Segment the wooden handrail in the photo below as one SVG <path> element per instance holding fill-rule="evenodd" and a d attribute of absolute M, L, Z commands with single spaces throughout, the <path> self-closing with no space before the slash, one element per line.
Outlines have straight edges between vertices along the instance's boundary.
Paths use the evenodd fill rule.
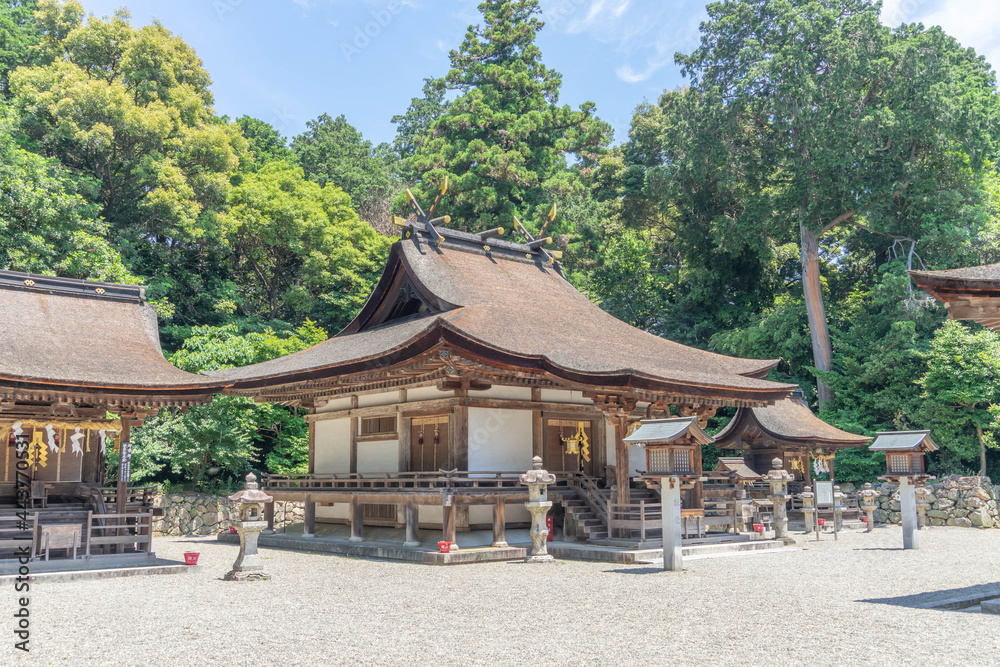
<path fill-rule="evenodd" d="M 299 489 L 322 490 L 348 490 L 363 489 L 368 490 L 415 489 L 486 488 L 491 489 L 510 488 L 525 488 L 518 479 L 524 472 L 518 471 L 421 471 L 417 472 L 349 473 L 316 473 L 285 475 L 262 474 L 262 488 L 274 491 Z M 557 484 L 565 481 L 565 474 L 557 474 Z"/>

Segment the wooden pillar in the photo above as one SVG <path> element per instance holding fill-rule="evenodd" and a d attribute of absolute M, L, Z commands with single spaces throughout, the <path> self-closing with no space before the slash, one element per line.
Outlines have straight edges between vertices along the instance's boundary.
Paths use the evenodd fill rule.
<path fill-rule="evenodd" d="M 495 548 L 504 548 L 508 547 L 505 535 L 505 504 L 501 496 L 497 494 L 493 507 L 493 539 L 492 546 Z"/>
<path fill-rule="evenodd" d="M 359 418 L 352 415 L 349 419 L 350 425 L 349 473 L 358 473 L 357 465 L 358 455 L 357 448 L 358 444 L 357 439 L 359 427 Z M 359 401 L 357 395 L 351 395 L 351 409 L 357 409 Z"/>
<path fill-rule="evenodd" d="M 397 430 L 399 438 L 399 472 L 406 472 L 410 470 L 411 466 L 410 458 L 411 454 L 411 418 L 404 418 L 400 416 L 397 419 Z"/>
<path fill-rule="evenodd" d="M 405 521 L 406 539 L 404 543 L 404 547 L 417 547 L 420 545 L 419 536 L 419 509 L 416 503 L 411 500 L 406 503 L 405 508 Z"/>
<path fill-rule="evenodd" d="M 358 496 L 354 494 L 351 499 L 350 508 L 351 536 L 348 541 L 355 542 L 361 542 L 364 540 L 363 531 L 363 507 L 359 500 Z"/>
<path fill-rule="evenodd" d="M 468 406 L 460 406 L 455 408 L 449 419 L 450 441 L 450 454 L 449 458 L 451 468 L 461 471 L 469 471 L 469 433 Z"/>
<path fill-rule="evenodd" d="M 316 509 L 316 504 L 312 499 L 312 497 L 307 495 L 306 498 L 304 510 L 304 523 L 303 538 L 314 538 L 316 531 L 315 527 Z"/>
<path fill-rule="evenodd" d="M 267 528 L 262 532 L 269 534 L 274 532 L 275 501 L 272 501 L 265 504 L 264 509 L 264 517 L 267 523 Z"/>
<path fill-rule="evenodd" d="M 624 505 L 630 503 L 630 484 L 628 444 L 624 442 L 627 432 L 627 414 L 621 414 L 614 417 L 616 461 L 616 483 L 617 489 L 615 503 Z"/>
<path fill-rule="evenodd" d="M 602 414 L 602 418 L 591 421 L 592 437 L 592 455 L 594 463 L 594 476 L 602 479 L 606 477 L 607 453 L 606 439 L 607 439 L 605 419 Z"/>
<path fill-rule="evenodd" d="M 315 466 L 316 456 L 315 452 L 316 448 L 316 422 L 312 421 L 308 423 L 308 457 L 307 472 L 311 474 L 315 473 Z"/>
<path fill-rule="evenodd" d="M 532 457 L 538 457 L 545 458 L 544 451 L 544 429 L 542 412 L 540 408 L 541 398 L 541 389 L 537 387 L 531 387 L 531 401 L 537 404 L 532 413 Z"/>
<path fill-rule="evenodd" d="M 457 548 L 456 537 L 456 520 L 454 500 L 453 496 L 446 493 L 443 497 L 443 522 L 442 529 L 443 535 L 442 539 L 452 545 L 453 549 Z"/>

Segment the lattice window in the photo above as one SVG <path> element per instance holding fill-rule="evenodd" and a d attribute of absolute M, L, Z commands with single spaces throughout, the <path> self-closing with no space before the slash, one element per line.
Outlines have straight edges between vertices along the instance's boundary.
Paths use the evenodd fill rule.
<path fill-rule="evenodd" d="M 361 421 L 361 435 L 396 435 L 396 416 L 386 417 L 363 418 Z"/>
<path fill-rule="evenodd" d="M 889 473 L 907 473 L 911 472 L 911 465 L 910 456 L 907 454 L 891 454 L 889 457 Z"/>
<path fill-rule="evenodd" d="M 673 465 L 672 472 L 677 473 L 690 473 L 692 468 L 691 461 L 691 451 L 683 449 L 675 449 L 673 452 Z"/>
<path fill-rule="evenodd" d="M 650 449 L 648 452 L 648 472 L 654 473 L 661 472 L 670 472 L 669 465 L 669 450 L 657 449 Z"/>

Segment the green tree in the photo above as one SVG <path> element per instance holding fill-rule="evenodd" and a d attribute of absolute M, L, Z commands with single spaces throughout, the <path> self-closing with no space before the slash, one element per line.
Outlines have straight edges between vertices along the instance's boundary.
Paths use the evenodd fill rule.
<path fill-rule="evenodd" d="M 125 266 L 119 252 L 106 240 L 107 226 L 98 216 L 98 207 L 88 201 L 86 196 L 94 186 L 86 180 L 76 177 L 57 162 L 18 148 L 11 133 L 11 123 L 0 114 L 0 241 L 0 268 L 75 278 L 128 283 L 137 282 Z"/>
<path fill-rule="evenodd" d="M 953 465 L 967 462 L 978 454 L 980 475 L 985 475 L 987 470 L 987 447 L 1000 447 L 987 431 L 994 427 L 995 416 L 1000 405 L 1000 336 L 992 330 L 972 331 L 962 323 L 948 320 L 936 333 L 925 356 L 928 370 L 918 383 L 925 391 L 923 408 L 933 432 L 935 440 L 942 448 L 942 460 Z"/>
<path fill-rule="evenodd" d="M 255 169 L 271 162 L 282 161 L 293 163 L 295 158 L 290 148 L 286 145 L 286 141 L 272 125 L 264 121 L 245 115 L 235 121 L 240 128 L 247 142 L 249 155 L 252 159 L 247 161 L 247 167 Z"/>
<path fill-rule="evenodd" d="M 16 67 L 31 64 L 36 56 L 35 47 L 40 41 L 34 15 L 37 8 L 37 0 L 7 0 L 0 5 L 0 92 L 5 98 L 9 97 L 9 75 Z"/>
<path fill-rule="evenodd" d="M 451 71 L 433 85 L 459 94 L 432 124 L 426 138 L 407 141 L 416 148 L 405 162 L 407 171 L 420 179 L 418 197 L 428 200 L 445 177 L 449 179 L 449 192 L 441 210 L 451 215 L 459 226 L 467 228 L 503 226 L 509 229 L 516 214 L 528 225 L 542 218 L 552 203 L 552 191 L 565 191 L 569 160 L 587 167 L 608 144 L 611 129 L 594 115 L 594 103 L 585 103 L 579 110 L 557 105 L 562 77 L 544 65 L 535 38 L 543 25 L 537 0 L 490 0 L 479 4 L 484 24 L 469 27 L 460 49 L 450 52 Z"/>
<path fill-rule="evenodd" d="M 51 63 L 19 68 L 11 75 L 12 103 L 20 118 L 20 129 L 38 150 L 79 175 L 94 179 L 99 185 L 94 197 L 132 272 L 152 277 L 153 292 L 167 294 L 176 301 L 182 318 L 198 320 L 200 313 L 213 310 L 212 280 L 217 282 L 226 239 L 215 212 L 226 202 L 230 172 L 236 169 L 247 148 L 239 127 L 214 117 L 209 78 L 193 49 L 158 23 L 134 29 L 125 10 L 119 10 L 113 18 L 81 20 L 77 3 L 40 0 L 38 16 L 45 48 L 53 59 Z"/>
<path fill-rule="evenodd" d="M 232 190 L 229 209 L 221 217 L 228 229 L 233 255 L 234 278 L 240 289 L 239 307 L 245 316 L 260 316 L 267 320 L 281 318 L 300 320 L 311 316 L 327 328 L 336 329 L 347 324 L 361 307 L 378 278 L 391 241 L 359 220 L 347 195 L 332 183 L 324 187 L 305 179 L 301 169 L 282 162 L 273 162 L 250 174 Z"/>
<path fill-rule="evenodd" d="M 393 150 L 401 162 L 396 167 L 401 170 L 403 178 L 408 181 L 416 180 L 406 165 L 406 160 L 414 155 L 417 150 L 423 147 L 429 137 L 430 129 L 434 123 L 448 108 L 445 89 L 437 86 L 434 79 L 426 78 L 422 89 L 423 97 L 412 98 L 409 106 L 404 114 L 393 116 L 390 121 L 396 126 L 396 136 L 393 143 Z"/>
<path fill-rule="evenodd" d="M 743 188 L 746 199 L 737 222 L 756 234 L 764 222 L 798 228 L 802 277 L 815 366 L 820 372 L 831 369 L 832 349 L 820 272 L 823 239 L 845 225 L 860 225 L 899 238 L 918 239 L 927 232 L 928 215 L 945 210 L 955 216 L 955 204 L 967 199 L 962 192 L 977 188 L 976 173 L 989 166 L 997 145 L 995 77 L 986 61 L 937 29 L 905 25 L 893 31 L 879 24 L 879 3 L 869 0 L 745 0 L 710 3 L 699 49 L 677 59 L 700 99 L 694 132 L 707 136 L 711 153 L 699 152 L 691 157 L 722 171 Z M 821 405 L 831 396 L 822 381 L 819 390 Z M 671 167 L 679 171 L 690 167 L 688 161 Z M 940 182 L 952 184 L 941 192 Z"/>
<path fill-rule="evenodd" d="M 395 156 L 387 145 L 372 146 L 342 115 L 334 119 L 324 114 L 314 120 L 307 122 L 307 131 L 293 139 L 291 147 L 307 178 L 321 185 L 333 184 L 348 194 L 360 218 L 370 223 L 379 231 L 387 235 L 392 228 L 390 220 L 390 203 L 398 188 L 394 172 Z"/>
<path fill-rule="evenodd" d="M 236 482 L 252 468 L 282 475 L 305 472 L 308 461 L 308 425 L 295 408 L 269 404 L 258 404 L 248 397 L 218 396 L 210 404 L 192 407 L 186 412 L 168 409 L 146 422 L 134 437 L 133 478 L 137 480 L 174 480 L 206 487 L 218 482 Z M 212 371 L 264 361 L 307 348 L 326 339 L 326 332 L 309 322 L 297 328 L 264 326 L 241 328 L 234 324 L 217 327 L 195 327 L 171 360 L 175 365 L 190 372 Z M 221 471 L 212 475 L 213 468 Z"/>

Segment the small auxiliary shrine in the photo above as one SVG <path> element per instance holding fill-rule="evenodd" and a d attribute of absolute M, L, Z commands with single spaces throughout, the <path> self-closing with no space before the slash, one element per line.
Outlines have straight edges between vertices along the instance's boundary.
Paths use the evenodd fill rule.
<path fill-rule="evenodd" d="M 915 481 L 921 481 L 927 479 L 925 458 L 926 453 L 936 451 L 938 448 L 930 437 L 930 431 L 887 432 L 878 432 L 876 440 L 868 447 L 872 451 L 884 451 L 886 455 L 886 479 L 894 481 L 901 477 L 907 477 Z"/>
<path fill-rule="evenodd" d="M 657 488 L 660 479 L 666 476 L 680 478 L 682 485 L 682 503 L 684 508 L 691 509 L 702 507 L 702 445 L 710 444 L 714 441 L 699 425 L 696 417 L 676 418 L 640 421 L 635 431 L 624 439 L 626 443 L 640 445 L 646 453 L 646 470 L 640 473 L 638 479 L 644 482 L 651 488 Z"/>

